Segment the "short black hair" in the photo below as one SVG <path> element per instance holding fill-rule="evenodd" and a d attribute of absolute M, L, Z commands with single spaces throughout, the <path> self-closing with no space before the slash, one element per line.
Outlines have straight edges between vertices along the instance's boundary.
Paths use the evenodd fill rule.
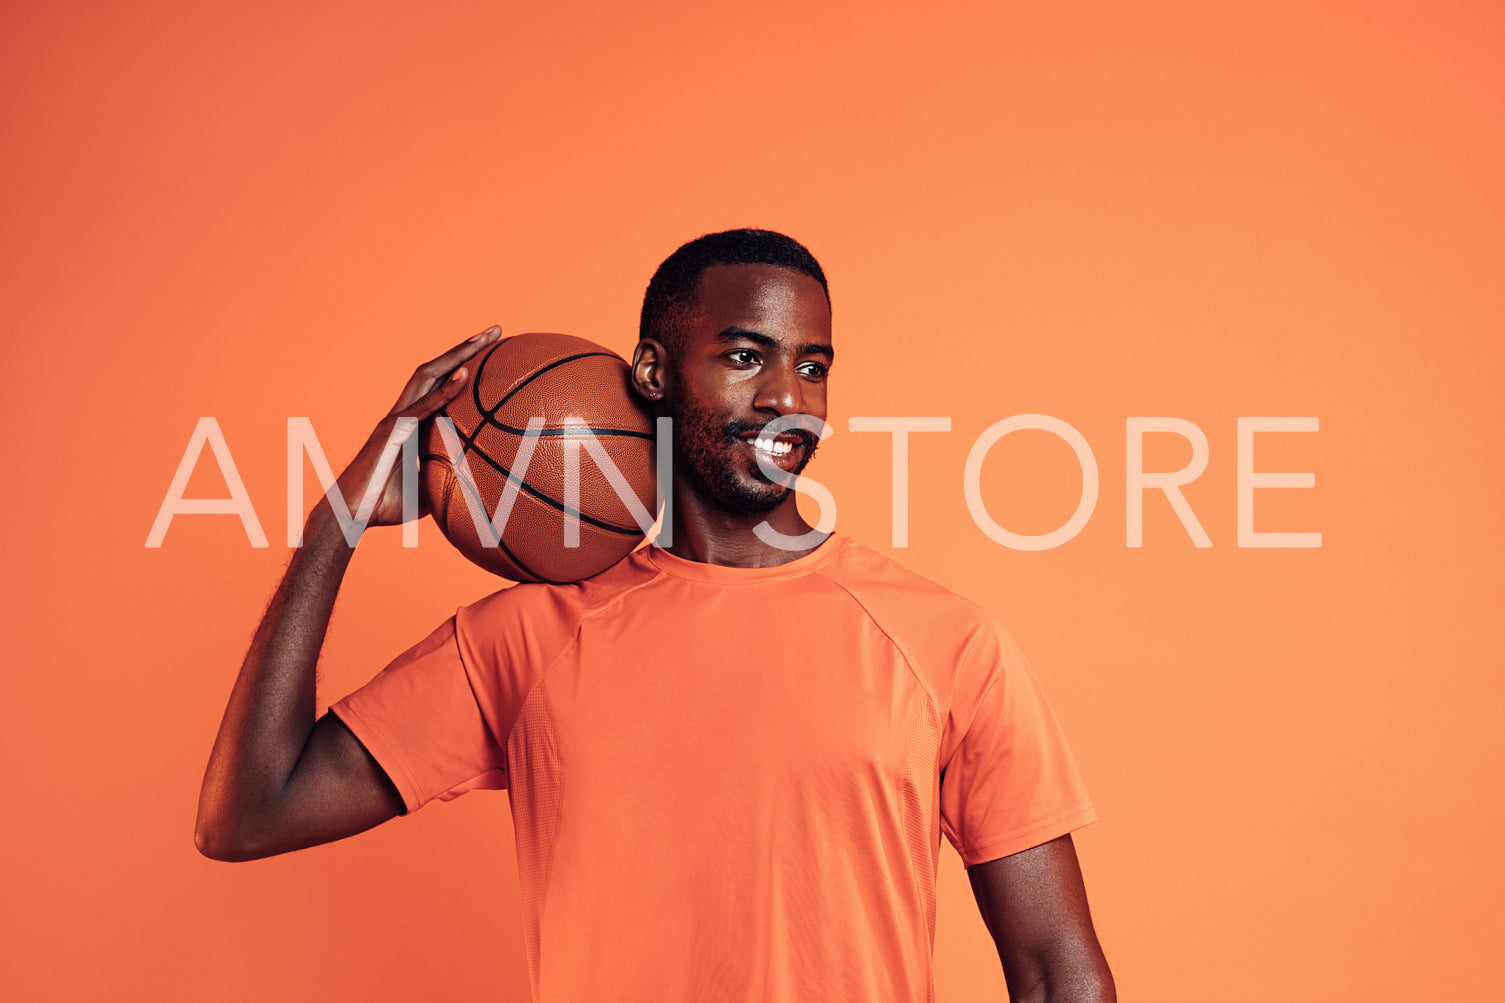
<path fill-rule="evenodd" d="M 830 305 L 829 287 L 821 266 L 808 249 L 792 238 L 778 232 L 756 229 L 737 229 L 703 235 L 681 246 L 662 262 L 648 284 L 640 317 L 640 339 L 653 338 L 677 353 L 681 340 L 679 335 L 693 305 L 701 276 L 712 265 L 763 264 L 784 268 L 804 274 L 819 282 Z"/>

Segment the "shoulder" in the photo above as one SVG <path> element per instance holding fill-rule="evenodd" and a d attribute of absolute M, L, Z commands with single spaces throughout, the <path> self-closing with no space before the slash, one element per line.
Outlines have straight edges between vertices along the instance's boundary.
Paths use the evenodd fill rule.
<path fill-rule="evenodd" d="M 1014 736 L 1057 734 L 1058 728 L 1033 669 L 1008 630 L 990 610 L 853 541 L 840 554 L 851 573 L 849 590 L 876 618 L 933 699 L 942 725 L 941 762 L 948 763 L 967 734 L 985 743 L 999 736 L 1011 742 Z"/>
<path fill-rule="evenodd" d="M 532 660 L 563 649 L 577 633 L 582 623 L 594 615 L 617 604 L 639 588 L 652 582 L 658 573 L 639 550 L 593 578 L 569 584 L 523 583 L 506 587 L 460 609 L 456 616 L 456 632 L 464 652 L 489 660 L 502 656 L 513 662 L 526 652 Z"/>
<path fill-rule="evenodd" d="M 924 633 L 943 631 L 966 634 L 1005 632 L 995 615 L 986 608 L 917 573 L 850 537 L 844 537 L 838 554 L 821 570 L 834 582 L 846 591 L 883 625 L 892 624 L 896 630 L 917 630 Z"/>
<path fill-rule="evenodd" d="M 561 584 L 523 583 L 507 586 L 461 608 L 461 615 L 476 622 L 497 618 L 514 617 L 521 614 L 574 613 L 582 617 L 612 604 L 624 595 L 649 582 L 656 576 L 656 571 L 640 549 L 594 577 L 577 582 Z"/>
<path fill-rule="evenodd" d="M 921 684 L 943 710 L 972 702 L 998 679 L 1030 670 L 1008 630 L 991 611 L 850 538 L 837 555 L 823 570 L 848 595 L 900 653 Z"/>

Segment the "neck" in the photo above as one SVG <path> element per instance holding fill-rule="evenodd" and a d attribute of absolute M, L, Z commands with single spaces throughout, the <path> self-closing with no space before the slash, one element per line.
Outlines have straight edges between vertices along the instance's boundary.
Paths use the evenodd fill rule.
<path fill-rule="evenodd" d="M 799 515 L 794 492 L 790 492 L 778 506 L 766 513 L 751 513 L 726 509 L 703 498 L 683 483 L 677 482 L 674 488 L 674 516 L 672 524 L 672 545 L 665 550 L 686 560 L 732 567 L 770 567 L 790 562 L 812 551 L 820 543 L 797 550 L 789 550 L 767 543 L 756 534 L 755 527 L 764 522 L 775 531 L 788 537 L 800 536 L 813 528 Z"/>

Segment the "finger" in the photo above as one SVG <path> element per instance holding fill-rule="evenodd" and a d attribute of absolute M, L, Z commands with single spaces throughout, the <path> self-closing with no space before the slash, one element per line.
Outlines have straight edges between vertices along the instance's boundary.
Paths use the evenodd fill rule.
<path fill-rule="evenodd" d="M 432 360 L 418 367 L 409 386 L 418 391 L 412 395 L 411 400 L 415 400 L 429 393 L 459 365 L 497 340 L 501 333 L 501 327 L 493 325 Z M 418 386 L 412 387 L 415 382 Z"/>
<path fill-rule="evenodd" d="M 463 342 L 441 355 L 419 366 L 404 388 L 391 413 L 402 412 L 435 389 L 460 364 L 492 344 L 500 337 L 501 327 L 493 325 Z"/>
<path fill-rule="evenodd" d="M 440 411 L 459 394 L 466 384 L 466 380 L 469 374 L 469 367 L 460 366 L 427 393 L 402 411 L 402 416 L 415 418 L 422 420 L 429 418 Z"/>

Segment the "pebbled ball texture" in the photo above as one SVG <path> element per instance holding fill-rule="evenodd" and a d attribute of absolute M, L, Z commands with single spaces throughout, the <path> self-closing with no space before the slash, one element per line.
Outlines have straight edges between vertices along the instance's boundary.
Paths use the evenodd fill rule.
<path fill-rule="evenodd" d="M 584 441 L 576 423 L 583 421 L 646 512 L 652 515 L 656 501 L 653 418 L 629 386 L 627 363 L 614 353 L 586 339 L 563 334 L 535 333 L 507 337 L 465 364 L 471 372 L 467 385 L 439 416 L 451 418 L 472 481 L 457 472 L 437 421 L 425 421 L 420 434 L 421 469 L 435 521 L 449 541 L 475 564 L 517 582 L 573 582 L 599 573 L 633 551 L 645 534 Z M 566 477 L 571 439 L 579 456 L 579 547 L 565 546 L 568 488 Z M 509 478 L 519 487 L 499 539 L 484 523 L 494 517 Z M 524 470 L 520 452 L 530 419 L 541 418 L 543 427 Z M 467 496 L 485 508 L 481 528 L 477 527 Z"/>

